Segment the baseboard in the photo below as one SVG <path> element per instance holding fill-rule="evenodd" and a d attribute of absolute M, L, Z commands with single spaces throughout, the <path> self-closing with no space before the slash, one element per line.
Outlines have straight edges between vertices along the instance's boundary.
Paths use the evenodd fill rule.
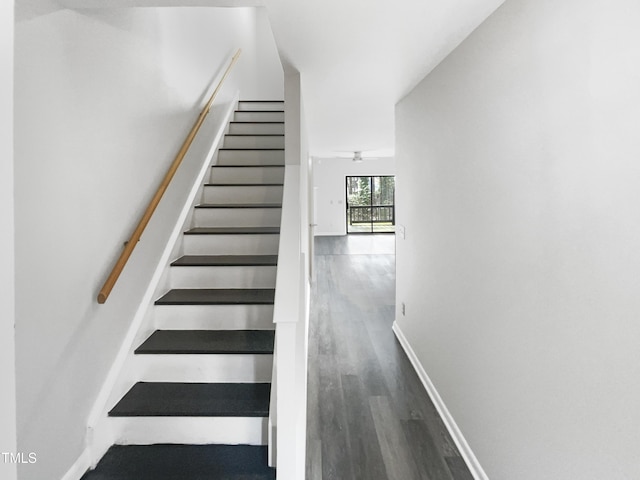
<path fill-rule="evenodd" d="M 91 467 L 91 457 L 89 449 L 85 449 L 80 456 L 74 463 L 61 480 L 79 480 Z"/>
<path fill-rule="evenodd" d="M 475 480 L 490 480 L 484 471 L 451 415 L 410 344 L 404 335 L 399 325 L 394 321 L 392 329 L 408 357 L 421 381 L 444 423 L 473 476 Z"/>

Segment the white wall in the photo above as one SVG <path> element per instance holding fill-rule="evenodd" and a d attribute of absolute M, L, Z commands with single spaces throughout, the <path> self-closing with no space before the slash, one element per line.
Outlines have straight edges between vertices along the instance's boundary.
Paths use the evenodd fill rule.
<path fill-rule="evenodd" d="M 354 162 L 348 158 L 313 158 L 313 170 L 314 204 L 315 216 L 314 221 L 317 225 L 315 229 L 315 235 L 319 236 L 326 235 L 346 235 L 346 176 L 389 175 L 395 175 L 395 160 L 390 158 L 366 159 L 362 162 Z"/>
<path fill-rule="evenodd" d="M 637 130 L 640 123 L 640 3 L 634 0 L 509 0 L 397 106 L 397 185 L 398 223 L 406 225 L 406 240 L 397 242 L 397 302 L 406 302 L 406 316 L 396 313 L 400 327 L 491 480 L 640 479 L 640 321 L 640 208 L 640 137 Z"/>
<path fill-rule="evenodd" d="M 13 2 L 2 2 L 0 6 L 0 159 L 0 221 L 2 225 L 0 232 L 0 247 L 3 253 L 2 267 L 0 271 L 0 377 L 1 381 L 0 396 L 0 452 L 17 453 L 16 436 L 15 337 L 14 331 L 15 315 L 14 284 L 14 235 L 13 128 Z M 0 477 L 7 480 L 15 480 L 17 473 L 16 465 L 4 461 L 0 457 Z"/>
<path fill-rule="evenodd" d="M 253 98 L 283 98 L 280 66 L 255 62 L 259 19 L 253 9 L 165 9 L 63 10 L 16 22 L 15 156 L 16 276 L 18 448 L 38 455 L 38 464 L 21 466 L 20 479 L 60 478 L 83 451 L 88 415 L 167 240 L 144 235 L 125 270 L 105 305 L 98 305 L 94 298 L 195 118 L 210 85 L 238 47 L 244 48 L 237 70 L 229 79 L 225 90 Z M 164 212 L 168 229 L 179 206 Z M 269 78 L 265 88 L 254 81 L 260 77 Z"/>
<path fill-rule="evenodd" d="M 285 82 L 278 50 L 274 37 L 266 8 L 255 8 L 256 14 L 255 57 L 256 70 L 261 74 L 253 76 L 254 84 L 257 92 L 263 93 L 260 99 L 269 99 L 268 95 L 273 95 L 273 99 L 277 100 L 284 99 L 284 86 Z M 274 65 L 278 66 L 279 72 L 273 72 Z M 244 98 L 250 100 L 250 98 L 246 97 Z"/>

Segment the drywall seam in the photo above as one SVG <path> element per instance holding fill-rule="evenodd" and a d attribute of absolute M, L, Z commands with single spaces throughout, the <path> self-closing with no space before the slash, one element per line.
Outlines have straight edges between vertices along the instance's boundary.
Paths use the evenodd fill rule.
<path fill-rule="evenodd" d="M 394 321 L 392 329 L 415 370 L 445 425 L 472 474 L 475 480 L 490 480 L 477 459 L 439 394 L 407 339 L 396 321 Z"/>

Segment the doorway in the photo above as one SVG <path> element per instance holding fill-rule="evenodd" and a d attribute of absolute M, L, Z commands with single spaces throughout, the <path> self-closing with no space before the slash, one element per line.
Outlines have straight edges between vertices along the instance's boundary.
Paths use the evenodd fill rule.
<path fill-rule="evenodd" d="M 346 176 L 346 217 L 348 234 L 379 233 L 395 233 L 395 206 L 394 202 L 395 192 L 395 176 Z"/>

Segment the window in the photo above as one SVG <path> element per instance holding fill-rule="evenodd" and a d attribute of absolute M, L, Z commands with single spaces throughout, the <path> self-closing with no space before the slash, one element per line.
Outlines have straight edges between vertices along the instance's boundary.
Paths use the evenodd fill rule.
<path fill-rule="evenodd" d="M 347 233 L 395 233 L 395 207 L 394 203 L 395 185 L 395 176 L 346 176 L 346 183 Z"/>

